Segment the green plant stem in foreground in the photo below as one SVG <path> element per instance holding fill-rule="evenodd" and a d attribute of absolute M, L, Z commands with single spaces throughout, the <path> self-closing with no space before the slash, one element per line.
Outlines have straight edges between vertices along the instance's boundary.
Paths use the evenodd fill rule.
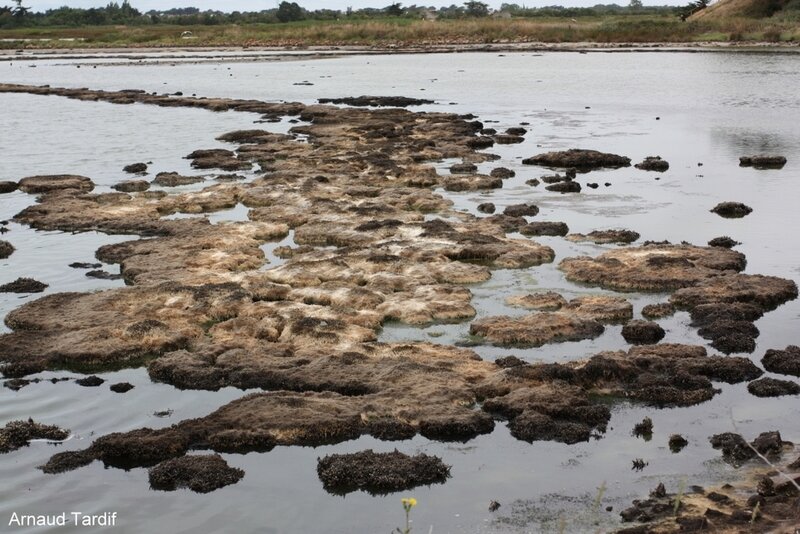
<path fill-rule="evenodd" d="M 0 48 L 93 48 L 116 47 L 267 46 L 417 46 L 530 42 L 559 43 L 591 42 L 596 43 L 671 43 L 749 41 L 800 42 L 800 21 L 760 19 L 732 19 L 708 21 L 683 22 L 672 16 L 629 16 L 586 17 L 575 20 L 559 18 L 515 19 L 508 20 L 478 19 L 423 21 L 396 19 L 353 21 L 303 21 L 284 24 L 214 25 L 179 26 L 175 25 L 133 26 L 94 26 L 65 28 L 41 27 L 0 30 Z"/>

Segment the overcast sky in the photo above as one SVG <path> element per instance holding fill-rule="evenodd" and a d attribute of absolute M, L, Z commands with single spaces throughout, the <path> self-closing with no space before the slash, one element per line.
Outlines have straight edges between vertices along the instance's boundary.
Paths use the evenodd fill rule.
<path fill-rule="evenodd" d="M 174 7 L 197 7 L 201 9 L 212 9 L 224 11 L 258 11 L 276 7 L 279 2 L 275 0 L 129 0 L 133 6 L 143 11 L 154 9 L 168 9 Z M 338 9 L 343 10 L 350 6 L 356 9 L 366 7 L 384 7 L 397 0 L 294 0 L 303 7 L 309 9 Z M 576 6 L 589 6 L 601 3 L 617 3 L 621 5 L 627 4 L 629 0 L 482 0 L 493 7 L 498 7 L 504 2 L 535 7 L 551 5 Z M 36 11 L 40 11 L 63 6 L 86 8 L 105 6 L 110 0 L 26 0 L 22 3 Z M 404 5 L 445 6 L 455 4 L 462 4 L 463 0 L 418 0 L 403 2 Z M 644 5 L 684 4 L 687 0 L 643 0 Z M 0 0 L 0 4 L 11 4 L 11 0 Z"/>

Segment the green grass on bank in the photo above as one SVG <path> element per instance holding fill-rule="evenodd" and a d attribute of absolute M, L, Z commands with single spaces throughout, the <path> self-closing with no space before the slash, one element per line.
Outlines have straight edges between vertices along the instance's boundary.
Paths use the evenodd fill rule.
<path fill-rule="evenodd" d="M 684 22 L 672 16 L 627 16 L 614 17 L 586 17 L 576 20 L 560 18 L 516 19 L 507 20 L 477 19 L 429 21 L 401 19 L 350 21 L 305 21 L 283 24 L 184 26 L 157 25 L 151 26 L 101 26 L 61 28 L 23 28 L 0 31 L 0 48 L 53 48 L 212 46 L 332 46 L 343 45 L 380 46 L 418 46 L 444 44 L 474 44 L 520 42 L 566 43 L 577 42 L 616 43 L 730 41 L 800 42 L 800 22 L 791 20 L 755 19 L 732 19 L 708 21 Z M 192 38 L 182 38 L 183 31 L 192 31 Z M 59 41 L 59 39 L 79 39 L 79 41 Z"/>

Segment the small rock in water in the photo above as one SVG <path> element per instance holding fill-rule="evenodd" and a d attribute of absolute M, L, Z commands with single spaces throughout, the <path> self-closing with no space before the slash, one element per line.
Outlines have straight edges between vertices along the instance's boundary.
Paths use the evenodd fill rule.
<path fill-rule="evenodd" d="M 499 167 L 494 169 L 490 172 L 490 176 L 497 178 L 506 179 L 516 176 L 515 171 L 509 169 L 504 167 Z"/>
<path fill-rule="evenodd" d="M 16 182 L 8 181 L 0 181 L 0 194 L 4 194 L 13 192 L 18 189 L 18 185 Z"/>
<path fill-rule="evenodd" d="M 85 276 L 92 278 L 106 280 L 117 280 L 122 279 L 122 274 L 113 274 L 103 270 L 93 270 L 86 273 Z"/>
<path fill-rule="evenodd" d="M 147 164 L 143 163 L 135 163 L 125 166 L 123 169 L 124 172 L 134 174 L 141 174 L 146 172 L 148 168 Z"/>
<path fill-rule="evenodd" d="M 633 433 L 634 437 L 642 437 L 645 441 L 649 441 L 652 439 L 653 429 L 653 422 L 651 418 L 645 417 L 642 422 L 638 423 L 634 426 Z"/>
<path fill-rule="evenodd" d="M 639 320 L 633 320 L 626 324 L 622 330 L 622 334 L 626 342 L 637 345 L 654 344 L 658 342 L 665 337 L 665 332 L 661 326 L 654 322 L 643 321 Z"/>
<path fill-rule="evenodd" d="M 574 242 L 592 242 L 596 244 L 608 244 L 612 243 L 625 244 L 629 244 L 638 240 L 641 236 L 637 232 L 625 229 L 613 229 L 609 230 L 596 230 L 586 234 L 572 234 L 567 239 Z"/>
<path fill-rule="evenodd" d="M 630 166 L 630 158 L 614 154 L 598 152 L 599 151 L 580 149 L 572 149 L 565 151 L 544 153 L 525 159 L 521 162 L 526 165 L 539 165 L 549 167 L 555 167 L 574 168 L 586 171 L 593 169 L 604 168 L 617 168 Z"/>
<path fill-rule="evenodd" d="M 742 218 L 754 211 L 748 206 L 739 202 L 722 202 L 713 208 L 711 211 L 725 218 Z"/>
<path fill-rule="evenodd" d="M 162 172 L 157 175 L 153 182 L 153 184 L 159 185 L 165 187 L 174 187 L 192 184 L 201 182 L 205 180 L 203 177 L 193 176 L 184 176 L 174 172 Z"/>
<path fill-rule="evenodd" d="M 477 165 L 470 163 L 458 163 L 451 166 L 449 170 L 451 174 L 468 174 L 473 173 L 477 171 Z"/>
<path fill-rule="evenodd" d="M 135 192 L 140 192 L 148 190 L 151 184 L 145 180 L 129 180 L 114 185 L 111 187 L 117 191 L 128 193 Z"/>
<path fill-rule="evenodd" d="M 9 257 L 15 250 L 15 249 L 11 243 L 4 241 L 0 241 L 0 259 L 5 259 Z"/>
<path fill-rule="evenodd" d="M 123 394 L 135 388 L 132 384 L 126 382 L 114 384 L 109 387 L 112 392 Z"/>
<path fill-rule="evenodd" d="M 0 429 L 0 454 L 14 451 L 22 447 L 29 445 L 31 440 L 36 439 L 44 439 L 54 441 L 63 441 L 69 436 L 69 432 L 56 426 L 43 425 L 35 422 L 30 418 L 26 421 L 12 421 L 8 423 Z"/>
<path fill-rule="evenodd" d="M 638 169 L 647 171 L 664 172 L 669 169 L 669 163 L 661 158 L 660 156 L 648 156 L 641 162 L 634 166 Z"/>
<path fill-rule="evenodd" d="M 752 443 L 748 443 L 741 435 L 730 432 L 715 435 L 710 438 L 710 443 L 714 449 L 721 449 L 725 460 L 735 465 L 740 465 L 744 462 L 754 458 L 759 454 L 770 456 L 776 456 L 780 454 L 783 448 L 783 442 L 779 431 L 761 433 Z"/>
<path fill-rule="evenodd" d="M 652 304 L 644 306 L 642 313 L 643 317 L 650 319 L 658 319 L 671 316 L 675 313 L 676 309 L 671 303 L 659 303 L 657 304 Z"/>
<path fill-rule="evenodd" d="M 708 243 L 709 246 L 716 247 L 728 248 L 729 249 L 741 244 L 728 236 L 721 236 L 723 237 L 712 238 Z"/>
<path fill-rule="evenodd" d="M 76 269 L 97 269 L 103 266 L 101 263 L 90 263 L 76 262 L 69 265 L 69 267 Z"/>
<path fill-rule="evenodd" d="M 769 169 L 781 169 L 786 165 L 787 160 L 784 156 L 756 155 L 754 156 L 750 156 L 740 157 L 740 167 L 753 167 L 760 170 Z"/>
<path fill-rule="evenodd" d="M 753 381 L 748 384 L 748 391 L 753 395 L 759 397 L 775 397 L 789 395 L 796 395 L 800 394 L 800 385 L 793 381 L 765 377 Z"/>
<path fill-rule="evenodd" d="M 85 387 L 97 387 L 103 384 L 106 381 L 95 375 L 92 375 L 81 379 L 77 379 L 76 382 L 79 385 Z"/>
<path fill-rule="evenodd" d="M 669 439 L 669 447 L 672 453 L 677 453 L 679 452 L 688 445 L 688 441 L 680 434 L 672 434 Z"/>
<path fill-rule="evenodd" d="M 547 184 L 552 184 L 571 180 L 570 179 L 561 175 L 557 173 L 554 175 L 541 176 L 541 181 Z"/>
<path fill-rule="evenodd" d="M 767 371 L 787 375 L 791 375 L 800 377 L 800 347 L 792 345 L 783 350 L 779 350 L 771 349 L 767 350 L 765 355 L 762 360 L 762 364 Z"/>
<path fill-rule="evenodd" d="M 30 278 L 18 278 L 17 280 L 0 286 L 0 293 L 42 293 L 48 286 L 48 285 Z"/>
<path fill-rule="evenodd" d="M 557 183 L 547 186 L 546 188 L 548 191 L 564 193 L 577 193 L 581 192 L 581 186 L 578 182 L 574 181 L 566 181 L 564 182 Z"/>
<path fill-rule="evenodd" d="M 732 332 L 715 337 L 710 345 L 725 354 L 742 353 L 751 353 L 755 351 L 756 345 L 754 337 L 745 332 Z"/>
<path fill-rule="evenodd" d="M 42 175 L 38 176 L 26 177 L 19 181 L 19 188 L 24 192 L 30 194 L 41 194 L 64 190 L 74 190 L 82 192 L 89 192 L 93 190 L 94 184 L 91 179 L 83 176 L 73 175 Z"/>
<path fill-rule="evenodd" d="M 445 465 L 440 458 L 423 454 L 411 456 L 399 452 L 377 453 L 370 450 L 347 454 L 332 454 L 318 460 L 317 473 L 327 491 L 336 494 L 344 494 L 359 490 L 374 494 L 410 489 L 419 486 L 445 482 L 450 476 L 450 466 Z"/>
<path fill-rule="evenodd" d="M 516 144 L 524 142 L 525 138 L 521 136 L 505 134 L 496 134 L 493 138 L 497 144 L 505 145 L 512 144 Z"/>
<path fill-rule="evenodd" d="M 518 204 L 505 207 L 503 214 L 513 217 L 535 216 L 539 213 L 539 209 L 536 205 L 532 204 Z"/>
<path fill-rule="evenodd" d="M 564 236 L 568 234 L 569 230 L 568 225 L 562 222 L 534 222 L 520 228 L 520 233 L 527 236 Z"/>
<path fill-rule="evenodd" d="M 198 493 L 208 493 L 217 489 L 236 483 L 244 477 L 244 470 L 233 468 L 218 454 L 212 455 L 193 455 L 165 460 L 149 470 L 149 480 L 151 488 L 163 491 L 173 491 L 183 487 Z"/>

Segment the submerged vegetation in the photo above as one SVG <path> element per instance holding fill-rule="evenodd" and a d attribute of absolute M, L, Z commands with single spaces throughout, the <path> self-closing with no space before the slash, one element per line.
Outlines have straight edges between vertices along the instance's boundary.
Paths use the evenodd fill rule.
<path fill-rule="evenodd" d="M 782 9 L 775 9 L 756 17 L 720 6 L 745 0 L 722 0 L 706 8 L 707 0 L 692 2 L 687 7 L 664 6 L 643 6 L 635 0 L 628 7 L 614 4 L 582 8 L 549 7 L 527 8 L 505 3 L 498 11 L 491 11 L 485 3 L 473 2 L 436 9 L 394 3 L 384 8 L 308 11 L 295 2 L 281 2 L 277 8 L 256 12 L 225 12 L 184 8 L 142 13 L 127 3 L 111 3 L 105 8 L 81 9 L 64 7 L 35 13 L 22 6 L 0 8 L 0 47 L 11 48 L 27 47 L 206 46 L 414 46 L 450 44 L 499 44 L 517 42 L 565 43 L 574 42 L 616 43 L 657 42 L 664 43 L 745 41 L 800 42 L 800 0 L 784 1 Z"/>

